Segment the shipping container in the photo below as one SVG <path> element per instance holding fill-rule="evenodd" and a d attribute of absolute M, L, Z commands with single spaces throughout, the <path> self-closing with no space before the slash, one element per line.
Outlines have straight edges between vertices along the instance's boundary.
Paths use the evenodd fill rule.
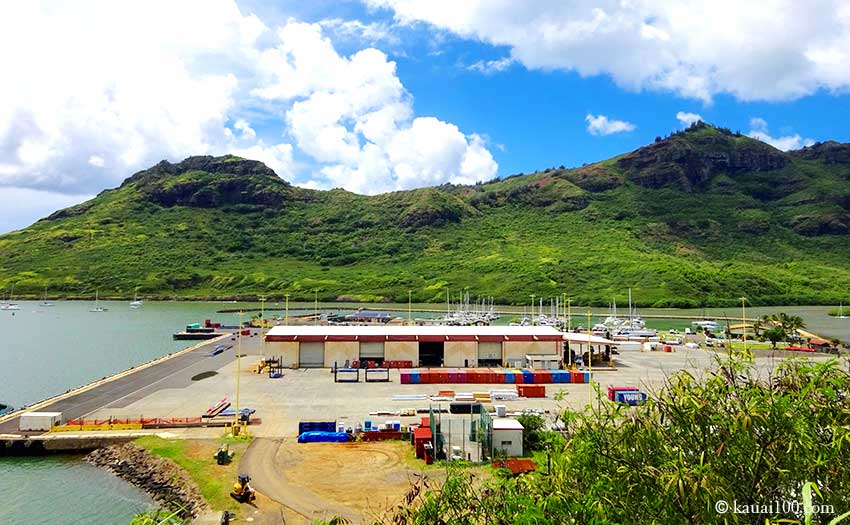
<path fill-rule="evenodd" d="M 38 431 L 50 431 L 52 427 L 62 423 L 62 412 L 26 412 L 20 416 L 19 423 L 19 431 L 29 432 Z"/>

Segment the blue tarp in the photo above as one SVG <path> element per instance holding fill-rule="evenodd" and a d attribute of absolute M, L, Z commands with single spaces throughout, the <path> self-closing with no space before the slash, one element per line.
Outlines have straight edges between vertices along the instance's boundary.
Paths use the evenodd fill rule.
<path fill-rule="evenodd" d="M 349 441 L 348 433 L 342 432 L 309 431 L 311 432 L 305 432 L 299 435 L 298 440 L 299 443 L 336 442 L 345 442 Z"/>

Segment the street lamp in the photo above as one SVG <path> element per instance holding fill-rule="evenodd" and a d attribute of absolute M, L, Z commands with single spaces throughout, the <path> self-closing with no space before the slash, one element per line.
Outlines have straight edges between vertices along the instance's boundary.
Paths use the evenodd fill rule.
<path fill-rule="evenodd" d="M 744 354 L 746 355 L 748 351 L 747 348 L 746 320 L 746 315 L 745 304 L 747 300 L 746 297 L 741 297 L 742 311 L 742 328 L 743 334 Z M 730 344 L 731 347 L 731 341 Z"/>

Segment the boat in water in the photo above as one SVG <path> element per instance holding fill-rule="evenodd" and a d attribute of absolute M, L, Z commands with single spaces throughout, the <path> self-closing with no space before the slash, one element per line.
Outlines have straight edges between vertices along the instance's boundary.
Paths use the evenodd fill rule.
<path fill-rule="evenodd" d="M 12 406 L 1 403 L 0 404 L 0 416 L 2 416 L 11 412 L 15 410 Z"/>
<path fill-rule="evenodd" d="M 592 331 L 602 333 L 609 333 L 611 338 L 626 339 L 643 339 L 657 336 L 657 329 L 647 328 L 645 322 L 641 317 L 636 308 L 633 307 L 631 287 L 628 292 L 629 304 L 628 315 L 625 319 L 621 319 L 617 316 L 616 299 L 612 300 L 612 307 L 611 314 L 601 323 L 594 326 Z"/>
<path fill-rule="evenodd" d="M 97 313 L 105 312 L 109 310 L 108 309 L 104 307 L 99 306 L 99 293 L 100 292 L 96 291 L 95 305 L 94 308 L 90 309 L 90 312 Z"/>
<path fill-rule="evenodd" d="M 843 309 L 843 303 L 841 303 L 839 307 L 839 309 L 838 313 L 835 317 L 839 319 L 846 319 L 850 318 L 850 316 L 845 315 Z"/>
<path fill-rule="evenodd" d="M 135 308 L 133 309 L 139 308 L 143 306 L 143 301 L 138 299 L 137 293 L 134 293 L 134 300 L 129 304 L 130 308 Z"/>
<path fill-rule="evenodd" d="M 0 305 L 0 310 L 6 310 L 11 311 L 20 310 L 20 306 L 13 302 L 13 298 L 14 288 L 15 284 L 13 282 L 11 289 L 8 300 Z"/>
<path fill-rule="evenodd" d="M 45 287 L 42 300 L 39 304 L 39 307 L 53 307 L 54 303 L 50 301 L 47 300 L 47 287 Z"/>

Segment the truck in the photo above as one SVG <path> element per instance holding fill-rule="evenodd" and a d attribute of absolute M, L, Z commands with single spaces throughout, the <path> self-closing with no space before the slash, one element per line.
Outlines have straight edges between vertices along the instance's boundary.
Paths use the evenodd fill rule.
<path fill-rule="evenodd" d="M 25 412 L 20 416 L 19 423 L 19 431 L 26 432 L 34 432 L 38 431 L 45 432 L 49 431 L 54 426 L 62 423 L 62 412 Z"/>

